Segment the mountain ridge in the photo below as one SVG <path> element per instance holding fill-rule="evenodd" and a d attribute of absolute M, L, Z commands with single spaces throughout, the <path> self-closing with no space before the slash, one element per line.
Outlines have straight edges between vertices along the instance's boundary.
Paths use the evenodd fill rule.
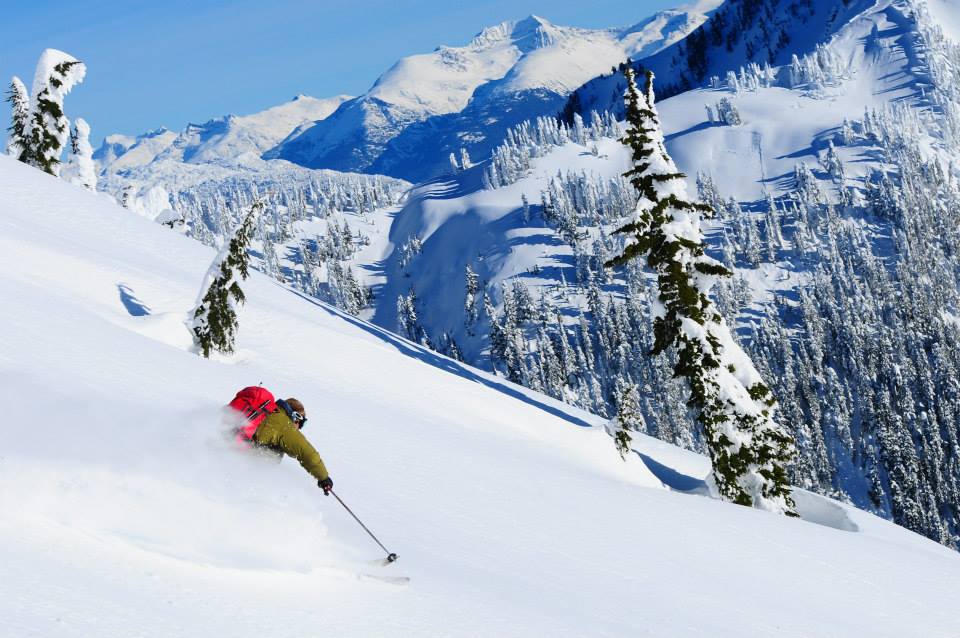
<path fill-rule="evenodd" d="M 315 98 L 300 94 L 289 101 L 249 115 L 225 115 L 212 118 L 200 124 L 190 123 L 180 132 L 173 132 L 163 127 L 135 137 L 109 134 L 94 155 L 103 173 L 117 172 L 136 167 L 142 167 L 155 161 L 172 160 L 187 163 L 213 163 L 228 164 L 243 160 L 244 156 L 259 158 L 262 153 L 282 140 L 298 127 L 306 123 L 313 123 L 328 116 L 351 96 L 341 95 L 329 98 Z"/>
<path fill-rule="evenodd" d="M 367 94 L 348 102 L 328 119 L 291 137 L 265 154 L 264 158 L 283 158 L 308 167 L 342 170 L 379 172 L 413 181 L 433 177 L 449 168 L 447 156 L 464 148 L 471 154 L 482 158 L 511 126 L 525 119 L 558 110 L 569 93 L 587 79 L 633 55 L 643 57 L 680 39 L 707 18 L 705 13 L 672 10 L 660 12 L 630 27 L 605 29 L 564 28 L 536 16 L 488 27 L 463 47 L 440 47 L 433 52 L 403 58 L 382 75 Z M 705 10 L 717 3 L 707 3 L 700 8 Z"/>

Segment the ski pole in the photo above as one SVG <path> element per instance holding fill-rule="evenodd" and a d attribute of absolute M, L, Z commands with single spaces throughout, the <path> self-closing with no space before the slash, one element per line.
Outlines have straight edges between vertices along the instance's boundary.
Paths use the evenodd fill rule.
<path fill-rule="evenodd" d="M 397 560 L 397 554 L 390 552 L 377 538 L 335 492 L 331 488 L 330 492 L 337 500 L 367 533 L 388 555 L 386 559 L 386 563 L 391 563 Z"/>

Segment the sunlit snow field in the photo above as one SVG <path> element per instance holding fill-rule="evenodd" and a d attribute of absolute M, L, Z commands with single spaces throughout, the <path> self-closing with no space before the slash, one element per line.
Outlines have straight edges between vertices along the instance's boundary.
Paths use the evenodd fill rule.
<path fill-rule="evenodd" d="M 239 352 L 233 359 L 205 361 L 189 351 L 189 336 L 181 323 L 214 252 L 84 191 L 3 157 L 0 162 L 0 385 L 5 413 L 0 463 L 0 636 L 336 635 L 341 636 L 622 636 L 626 635 L 949 636 L 960 632 L 952 602 L 960 580 L 960 555 L 889 523 L 812 495 L 799 497 L 805 516 L 830 525 L 790 520 L 703 497 L 705 459 L 642 436 L 629 463 L 621 462 L 598 419 L 419 348 L 254 274 L 244 287 L 249 301 L 240 314 Z M 301 397 L 310 416 L 306 432 L 327 460 L 338 492 L 401 559 L 387 570 L 368 565 L 382 554 L 357 525 L 292 461 L 278 464 L 234 450 L 220 436 L 218 410 L 238 388 L 261 382 L 283 396 Z M 363 577 L 367 572 L 411 576 L 405 587 Z"/>

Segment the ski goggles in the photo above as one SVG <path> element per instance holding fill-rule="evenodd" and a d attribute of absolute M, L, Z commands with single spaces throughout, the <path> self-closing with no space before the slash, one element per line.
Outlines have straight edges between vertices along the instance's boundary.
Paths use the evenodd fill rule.
<path fill-rule="evenodd" d="M 307 418 L 303 415 L 295 411 L 291 415 L 294 421 L 298 426 L 301 430 L 307 422 Z"/>

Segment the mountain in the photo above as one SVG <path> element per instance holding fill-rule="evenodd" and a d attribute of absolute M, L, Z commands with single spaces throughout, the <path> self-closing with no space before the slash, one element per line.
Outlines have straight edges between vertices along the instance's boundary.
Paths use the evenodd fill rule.
<path fill-rule="evenodd" d="M 299 95 L 291 101 L 251 115 L 243 116 L 229 115 L 212 119 L 203 124 L 190 124 L 178 134 L 164 128 L 133 138 L 114 135 L 108 136 L 94 155 L 103 173 L 114 174 L 133 168 L 142 167 L 155 161 L 172 161 L 192 164 L 211 163 L 230 165 L 257 159 L 266 150 L 272 147 L 300 126 L 325 119 L 350 97 L 340 96 L 322 99 Z"/>
<path fill-rule="evenodd" d="M 604 420 L 436 354 L 255 273 L 244 283 L 237 355 L 207 360 L 192 353 L 184 322 L 214 251 L 79 188 L 0 156 L 0 291 L 15 303 L 0 304 L 0 393 L 9 429 L 0 462 L 1 625 L 10 635 L 267 636 L 326 632 L 345 637 L 379 635 L 456 636 L 620 636 L 647 633 L 675 636 L 957 635 L 960 625 L 952 603 L 960 580 L 960 555 L 845 504 L 797 490 L 801 521 L 713 500 L 701 479 L 709 469 L 705 458 L 637 434 L 635 455 L 622 462 L 602 425 Z M 305 431 L 325 457 L 340 496 L 400 559 L 382 570 L 367 563 L 380 551 L 351 517 L 289 458 L 280 463 L 237 448 L 221 434 L 221 407 L 239 387 L 255 383 L 304 400 L 310 419 Z M 413 579 L 404 587 L 384 581 L 398 575 Z"/>
<path fill-rule="evenodd" d="M 539 113 L 559 111 L 568 93 L 589 78 L 630 56 L 643 56 L 681 38 L 703 20 L 715 0 L 707 0 L 694 10 L 661 12 L 627 29 L 591 30 L 557 26 L 535 16 L 485 29 L 465 47 L 439 47 L 435 52 L 401 59 L 363 97 L 318 99 L 305 96 L 252 115 L 219 117 L 199 125 L 191 124 L 179 133 L 162 128 L 134 138 L 111 134 L 94 155 L 101 172 L 100 187 L 133 210 L 152 219 L 174 210 L 183 215 L 207 184 L 239 183 L 242 191 L 261 193 L 282 183 L 303 185 L 315 181 L 306 168 L 328 167 L 335 170 L 420 177 L 450 170 L 449 153 L 464 148 L 480 157 L 490 151 L 510 126 Z M 325 137 L 333 162 L 313 162 L 292 151 L 316 146 L 317 135 Z M 207 215 L 204 223 L 194 225 L 201 239 L 221 226 Z M 330 171 L 319 180 L 329 184 L 330 180 L 353 184 L 363 180 L 358 177 L 339 178 Z M 380 180 L 391 192 L 406 181 Z M 384 193 L 373 198 L 381 205 L 395 196 Z"/>
<path fill-rule="evenodd" d="M 106 136 L 102 145 L 95 151 L 93 156 L 101 172 L 105 174 L 114 173 L 148 165 L 171 146 L 178 137 L 177 133 L 163 127 L 135 137 L 125 136 L 116 134 Z"/>
<path fill-rule="evenodd" d="M 781 66 L 790 63 L 792 56 L 810 53 L 818 43 L 825 41 L 849 21 L 875 5 L 874 0 L 727 0 L 685 38 L 647 57 L 632 58 L 641 78 L 645 70 L 653 71 L 658 79 L 659 93 L 665 97 L 707 84 L 713 76 L 723 81 L 727 73 L 752 64 Z M 586 114 L 593 110 L 622 112 L 623 75 L 618 71 L 591 80 L 571 94 L 565 112 Z"/>
<path fill-rule="evenodd" d="M 300 95 L 287 103 L 247 116 L 230 115 L 213 119 L 202 125 L 191 124 L 178 133 L 162 128 L 134 138 L 118 135 L 109 135 L 94 155 L 101 173 L 98 187 L 128 208 L 150 219 L 179 219 L 188 214 L 190 203 L 227 187 L 257 198 L 259 193 L 284 191 L 288 193 L 301 188 L 309 192 L 312 213 L 327 211 L 332 206 L 346 207 L 385 206 L 392 204 L 409 185 L 404 181 L 370 175 L 352 175 L 331 171 L 315 171 L 281 160 L 264 161 L 260 154 L 300 125 L 311 124 L 327 116 L 349 97 L 345 96 L 323 99 Z M 192 220 L 190 234 L 211 244 L 224 229 L 225 211 L 211 212 L 222 204 L 223 198 L 219 196 L 212 201 L 203 219 Z"/>
<path fill-rule="evenodd" d="M 112 134 L 105 137 L 101 147 L 94 152 L 94 159 L 102 165 L 107 165 L 111 164 L 121 155 L 125 153 L 138 142 L 138 138 L 119 134 Z"/>
<path fill-rule="evenodd" d="M 706 19 L 705 11 L 718 3 L 712 2 L 694 11 L 663 11 L 630 28 L 597 30 L 558 26 L 537 15 L 487 28 L 463 47 L 442 46 L 431 53 L 405 57 L 381 76 L 367 93 L 342 105 L 332 116 L 314 126 L 298 131 L 266 154 L 267 158 L 282 158 L 309 167 L 381 173 L 417 182 L 449 170 L 448 156 L 465 148 L 473 157 L 484 158 L 509 127 L 531 117 L 558 111 L 569 93 L 584 82 L 628 58 L 644 58 L 683 38 Z"/>

